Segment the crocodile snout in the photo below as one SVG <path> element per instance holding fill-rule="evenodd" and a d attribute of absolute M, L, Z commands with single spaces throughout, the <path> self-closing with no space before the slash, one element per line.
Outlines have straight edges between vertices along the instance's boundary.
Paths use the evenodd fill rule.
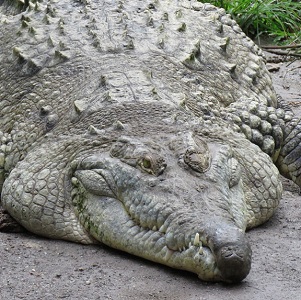
<path fill-rule="evenodd" d="M 224 280 L 228 282 L 239 282 L 243 280 L 249 273 L 251 268 L 251 256 L 252 252 L 249 244 L 247 243 L 244 245 L 228 245 L 224 246 L 218 251 L 217 256 L 217 264 L 220 271 Z"/>

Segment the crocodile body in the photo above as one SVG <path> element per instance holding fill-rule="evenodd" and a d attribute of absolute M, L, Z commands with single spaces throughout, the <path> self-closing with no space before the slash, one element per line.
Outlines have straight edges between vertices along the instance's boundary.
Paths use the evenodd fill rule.
<path fill-rule="evenodd" d="M 1 43 L 0 64 L 0 133 L 1 137 L 0 160 L 1 203 L 10 215 L 29 231 L 43 236 L 83 243 L 101 243 L 172 267 L 197 273 L 202 280 L 236 282 L 244 279 L 251 269 L 251 249 L 244 231 L 265 222 L 273 215 L 281 197 L 282 189 L 279 172 L 299 183 L 296 134 L 299 124 L 288 109 L 279 106 L 261 51 L 223 10 L 193 1 L 110 1 L 51 1 L 0 1 L 0 37 Z"/>

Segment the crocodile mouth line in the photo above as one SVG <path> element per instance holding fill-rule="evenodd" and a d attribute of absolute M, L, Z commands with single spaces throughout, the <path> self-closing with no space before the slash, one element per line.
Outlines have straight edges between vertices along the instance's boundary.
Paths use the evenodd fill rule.
<path fill-rule="evenodd" d="M 194 253 L 195 255 L 199 255 L 203 256 L 210 251 L 211 252 L 210 248 L 205 244 L 205 238 L 201 238 L 199 233 L 197 232 L 196 234 L 191 236 L 191 240 L 188 244 L 184 244 L 182 247 L 178 247 L 175 249 L 170 248 L 166 242 L 164 247 L 162 248 L 166 250 L 166 254 L 163 260 L 168 261 L 171 257 L 171 256 L 177 253 L 181 254 L 188 253 Z M 155 233 L 159 233 L 166 241 L 166 232 L 161 230 L 163 226 L 163 224 L 159 230 L 158 230 L 155 225 L 153 228 L 145 227 L 141 226 L 137 220 L 132 217 L 129 212 L 125 209 L 129 217 L 135 225 L 139 227 L 141 231 L 145 231 L 149 232 L 152 231 Z"/>
<path fill-rule="evenodd" d="M 194 255 L 198 255 L 203 256 L 207 254 L 212 252 L 207 244 L 206 239 L 201 233 L 197 232 L 195 234 L 191 234 L 189 239 L 185 239 L 184 243 L 180 246 L 174 247 L 173 248 L 169 247 L 167 242 L 165 242 L 165 245 L 162 250 L 165 250 L 166 254 L 165 255 L 164 260 L 168 262 L 171 257 L 176 253 L 181 254 L 190 253 L 194 253 Z M 157 233 L 166 240 L 167 231 L 168 227 L 166 224 L 167 216 L 164 221 L 161 220 L 162 225 L 160 226 L 157 225 L 159 223 L 157 220 L 152 223 L 156 225 L 148 226 L 142 226 L 141 221 L 137 216 L 130 212 L 130 210 L 124 203 L 124 202 L 118 199 L 116 194 L 112 192 L 112 196 L 110 198 L 120 202 L 123 206 L 124 210 L 133 224 L 139 228 L 139 232 L 143 231 L 148 232 L 152 231 L 153 233 Z M 72 181 L 73 187 L 71 193 L 72 203 L 77 207 L 77 211 L 80 212 L 83 210 L 80 203 L 79 198 L 79 194 L 83 193 L 86 189 L 85 188 L 76 177 L 72 177 Z M 106 198 L 106 196 L 98 196 L 101 198 Z M 132 201 L 135 202 L 135 199 Z"/>
<path fill-rule="evenodd" d="M 203 256 L 209 251 L 210 251 L 208 247 L 204 245 L 200 239 L 200 237 L 199 233 L 196 233 L 193 242 L 189 242 L 189 244 L 184 246 L 183 247 L 176 250 L 170 249 L 166 244 L 166 254 L 164 258 L 165 261 L 169 261 L 170 258 L 176 253 L 182 254 L 195 253 L 195 255 L 198 255 Z"/>

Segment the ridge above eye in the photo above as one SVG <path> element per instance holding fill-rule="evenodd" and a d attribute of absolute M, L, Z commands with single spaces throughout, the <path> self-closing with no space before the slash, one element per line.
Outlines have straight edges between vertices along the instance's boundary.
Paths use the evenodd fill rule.
<path fill-rule="evenodd" d="M 203 173 L 209 169 L 210 165 L 210 157 L 208 152 L 206 151 L 202 151 L 196 147 L 191 146 L 189 147 L 188 147 L 184 155 L 184 162 L 190 167 L 194 170 L 198 172 Z"/>
<path fill-rule="evenodd" d="M 189 167 L 190 169 L 199 173 L 204 173 L 209 169 L 211 165 L 212 155 L 209 149 L 208 145 L 202 136 L 198 135 L 198 133 L 189 131 L 187 132 L 181 132 L 174 138 L 173 138 L 169 144 L 169 148 L 173 151 L 178 159 L 178 162 L 185 168 Z"/>

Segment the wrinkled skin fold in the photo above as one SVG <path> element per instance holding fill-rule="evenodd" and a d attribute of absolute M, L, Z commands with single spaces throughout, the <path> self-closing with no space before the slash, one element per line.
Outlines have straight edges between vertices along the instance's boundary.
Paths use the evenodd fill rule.
<path fill-rule="evenodd" d="M 267 221 L 277 208 L 282 192 L 279 170 L 287 177 L 300 184 L 300 141 L 297 137 L 301 127 L 290 111 L 278 103 L 261 51 L 221 9 L 194 1 L 157 1 L 150 3 L 139 1 L 5 1 L 0 1 L 0 174 L 1 204 L 16 221 L 34 234 L 86 244 L 99 243 L 175 268 L 194 272 L 204 281 L 241 282 L 251 270 L 251 247 L 246 236 L 246 231 Z"/>

